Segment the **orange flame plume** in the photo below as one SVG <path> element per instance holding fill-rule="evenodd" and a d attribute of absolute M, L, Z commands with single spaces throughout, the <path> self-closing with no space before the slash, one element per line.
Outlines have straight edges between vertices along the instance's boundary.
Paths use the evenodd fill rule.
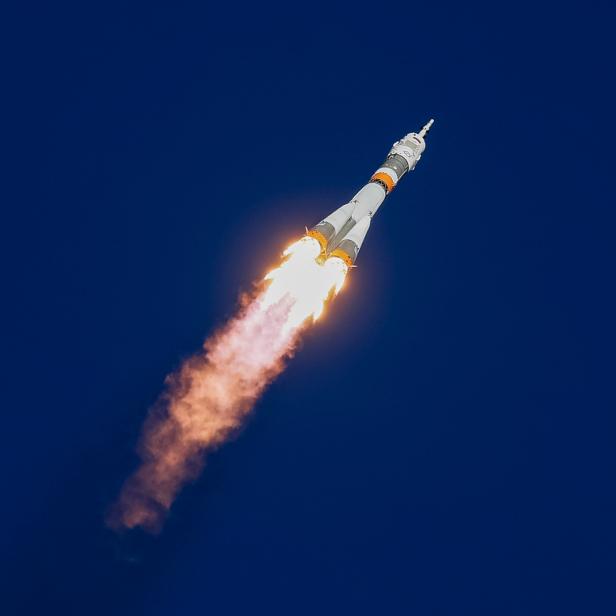
<path fill-rule="evenodd" d="M 206 454 L 228 440 L 241 426 L 267 385 L 283 370 L 286 358 L 291 355 L 306 324 L 319 318 L 329 297 L 339 292 L 345 280 L 347 265 L 339 258 L 330 258 L 321 264 L 317 261 L 322 249 L 316 240 L 306 236 L 285 249 L 283 263 L 265 276 L 266 285 L 223 328 L 205 341 L 202 351 L 183 363 L 179 370 L 166 379 L 167 388 L 145 422 L 138 449 L 142 464 L 125 483 L 107 518 L 108 524 L 114 529 L 141 527 L 152 532 L 160 530 L 166 513 L 183 485 L 197 477 L 203 466 Z"/>

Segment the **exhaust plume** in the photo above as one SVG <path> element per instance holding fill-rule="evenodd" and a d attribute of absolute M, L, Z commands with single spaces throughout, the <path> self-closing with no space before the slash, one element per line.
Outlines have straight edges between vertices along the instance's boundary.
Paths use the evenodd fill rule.
<path fill-rule="evenodd" d="M 125 483 L 107 518 L 108 525 L 115 529 L 141 527 L 151 532 L 158 532 L 171 505 L 184 484 L 196 478 L 202 469 L 207 454 L 222 444 L 238 431 L 268 384 L 284 369 L 286 359 L 292 354 L 306 323 L 319 317 L 328 298 L 339 291 L 346 276 L 347 266 L 340 258 L 332 257 L 321 264 L 317 262 L 321 249 L 317 240 L 305 237 L 285 250 L 283 263 L 265 277 L 265 286 L 242 304 L 237 315 L 204 342 L 202 351 L 185 361 L 178 370 L 166 378 L 166 389 L 145 422 L 138 447 L 141 464 Z"/>

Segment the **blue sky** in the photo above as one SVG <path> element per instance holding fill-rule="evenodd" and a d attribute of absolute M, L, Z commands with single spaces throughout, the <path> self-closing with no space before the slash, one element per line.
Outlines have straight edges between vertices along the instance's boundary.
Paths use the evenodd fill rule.
<path fill-rule="evenodd" d="M 3 560 L 10 614 L 347 614 L 613 614 L 614 531 L 613 244 L 613 87 L 612 8 L 599 3 L 406 3 L 386 6 L 244 5 L 58 5 L 17 10 L 6 19 L 6 209 L 4 246 L 7 275 L 5 351 Z M 168 374 L 234 311 L 237 295 L 267 270 L 285 244 L 352 196 L 382 161 L 392 142 L 431 118 L 436 118 L 425 155 L 379 211 L 347 287 L 261 402 L 241 436 L 212 456 L 202 477 L 181 495 L 161 536 L 113 535 L 103 525 L 104 511 L 137 461 L 133 451 L 143 419 Z"/>

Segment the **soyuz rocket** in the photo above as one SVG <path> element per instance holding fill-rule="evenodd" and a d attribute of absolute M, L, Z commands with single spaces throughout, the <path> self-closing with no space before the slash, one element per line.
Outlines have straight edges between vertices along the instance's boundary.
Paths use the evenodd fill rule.
<path fill-rule="evenodd" d="M 321 247 L 320 261 L 332 257 L 338 257 L 349 266 L 353 266 L 370 226 L 371 220 L 387 196 L 406 173 L 414 169 L 426 147 L 425 137 L 435 120 L 431 119 L 418 133 L 411 132 L 394 144 L 383 163 L 372 176 L 369 182 L 361 188 L 351 201 L 336 210 L 307 232 L 308 236 L 317 240 Z"/>

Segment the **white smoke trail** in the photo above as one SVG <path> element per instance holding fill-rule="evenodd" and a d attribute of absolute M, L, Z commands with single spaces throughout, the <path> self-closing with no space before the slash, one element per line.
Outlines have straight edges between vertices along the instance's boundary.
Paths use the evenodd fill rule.
<path fill-rule="evenodd" d="M 338 259 L 328 259 L 322 266 L 315 261 L 321 249 L 314 239 L 304 238 L 285 251 L 286 261 L 266 277 L 270 284 L 244 305 L 237 316 L 204 343 L 203 351 L 186 361 L 177 372 L 166 378 L 167 389 L 145 422 L 138 450 L 142 464 L 124 484 L 117 502 L 110 511 L 107 521 L 112 528 L 132 528 L 138 526 L 153 532 L 160 530 L 166 513 L 183 485 L 197 476 L 203 467 L 206 454 L 224 442 L 240 428 L 266 386 L 283 370 L 286 358 L 292 354 L 304 325 L 309 317 L 318 317 L 328 296 L 342 287 L 347 266 Z"/>

